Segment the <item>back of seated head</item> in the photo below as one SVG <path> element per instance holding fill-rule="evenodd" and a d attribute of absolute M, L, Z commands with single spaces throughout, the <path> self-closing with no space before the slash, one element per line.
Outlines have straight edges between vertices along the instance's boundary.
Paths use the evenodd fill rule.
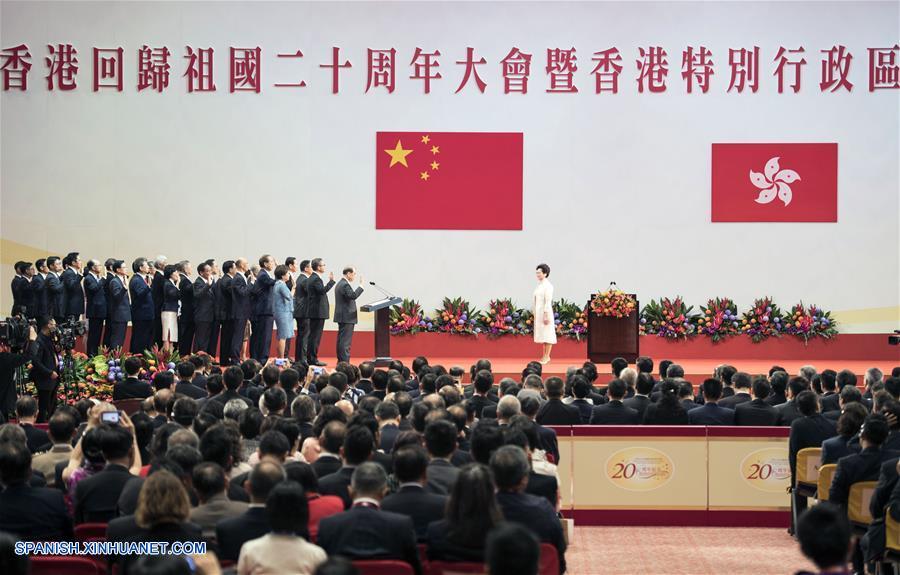
<path fill-rule="evenodd" d="M 348 429 L 355 426 L 361 426 L 365 427 L 369 430 L 373 437 L 377 434 L 379 428 L 377 420 L 370 412 L 360 411 L 353 414 L 348 421 L 347 425 Z"/>
<path fill-rule="evenodd" d="M 298 394 L 291 403 L 291 416 L 299 422 L 297 423 L 312 423 L 316 415 L 315 402 L 309 395 L 303 394 Z"/>
<path fill-rule="evenodd" d="M 30 395 L 22 395 L 17 400 L 15 406 L 15 411 L 19 419 L 26 418 L 35 417 L 38 410 L 38 403 L 34 397 Z"/>
<path fill-rule="evenodd" d="M 266 387 L 270 387 L 278 383 L 280 375 L 280 370 L 277 366 L 273 365 L 268 365 L 261 370 L 262 381 Z"/>
<path fill-rule="evenodd" d="M 830 392 L 834 392 L 836 389 L 836 373 L 832 370 L 826 370 L 819 374 L 820 382 L 824 391 Z"/>
<path fill-rule="evenodd" d="M 204 461 L 211 461 L 217 463 L 227 471 L 230 471 L 234 463 L 234 459 L 235 447 L 233 441 L 233 436 L 223 423 L 219 423 L 209 428 L 200 439 L 200 444 L 199 449 L 202 455 Z"/>
<path fill-rule="evenodd" d="M 592 385 L 586 377 L 582 375 L 574 375 L 571 380 L 572 392 L 575 397 L 579 399 L 583 399 L 587 397 L 592 390 Z"/>
<path fill-rule="evenodd" d="M 175 378 L 174 374 L 168 371 L 159 371 L 155 376 L 152 383 L 154 389 L 161 390 L 170 389 L 175 382 Z"/>
<path fill-rule="evenodd" d="M 198 412 L 198 404 L 192 397 L 181 397 L 174 402 L 172 413 L 172 419 L 180 425 L 189 426 Z"/>
<path fill-rule="evenodd" d="M 648 373 L 642 372 L 638 374 L 635 387 L 636 389 L 636 393 L 644 395 L 650 395 L 654 386 L 654 382 L 652 376 Z"/>
<path fill-rule="evenodd" d="M 337 455 L 342 447 L 346 433 L 346 426 L 343 422 L 336 420 L 332 420 L 325 425 L 318 437 L 321 449 L 327 452 Z"/>
<path fill-rule="evenodd" d="M 537 575 L 540 561 L 540 543 L 532 531 L 526 527 L 515 523 L 502 523 L 491 529 L 488 534 L 486 542 L 486 561 L 489 575 Z"/>
<path fill-rule="evenodd" d="M 135 356 L 131 356 L 126 358 L 123 362 L 123 367 L 127 376 L 132 377 L 136 377 L 139 373 L 142 366 L 141 358 Z"/>
<path fill-rule="evenodd" d="M 299 483 L 307 494 L 318 493 L 318 480 L 315 471 L 309 463 L 296 461 L 289 461 L 283 467 L 287 480 L 295 481 Z"/>
<path fill-rule="evenodd" d="M 283 462 L 288 454 L 291 446 L 286 436 L 281 431 L 271 430 L 266 432 L 261 436 L 258 449 L 261 458 L 265 456 L 271 456 L 277 458 Z"/>
<path fill-rule="evenodd" d="M 177 365 L 176 370 L 177 374 L 179 378 L 185 380 L 189 380 L 193 378 L 194 373 L 196 370 L 194 364 L 189 361 L 182 361 Z"/>
<path fill-rule="evenodd" d="M 384 370 L 375 370 L 371 377 L 373 389 L 378 390 L 386 390 L 387 388 L 389 376 Z"/>
<path fill-rule="evenodd" d="M 343 393 L 346 389 L 348 385 L 348 381 L 347 376 L 343 373 L 339 371 L 335 371 L 330 374 L 329 379 L 329 385 L 337 389 L 338 393 Z"/>
<path fill-rule="evenodd" d="M 116 425 L 102 424 L 97 426 L 100 449 L 104 458 L 108 461 L 121 459 L 126 457 L 130 454 L 134 440 L 132 433 L 129 429 Z"/>
<path fill-rule="evenodd" d="M 622 370 L 628 367 L 628 361 L 621 357 L 615 357 L 611 362 L 611 369 L 613 374 L 615 378 L 619 377 Z"/>
<path fill-rule="evenodd" d="M 0 480 L 4 485 L 8 485 L 27 481 L 30 476 L 32 457 L 31 453 L 24 441 L 8 441 L 0 444 Z"/>
<path fill-rule="evenodd" d="M 439 394 L 429 394 L 422 399 L 421 403 L 429 406 L 433 409 L 443 409 L 446 405 L 444 402 L 443 397 Z"/>
<path fill-rule="evenodd" d="M 498 490 L 515 491 L 519 489 L 530 472 L 530 468 L 526 453 L 521 447 L 510 445 L 504 445 L 496 450 L 490 457 L 490 467 L 493 472 Z"/>
<path fill-rule="evenodd" d="M 449 406 L 457 404 L 463 400 L 458 388 L 454 385 L 445 385 L 439 389 L 438 393 L 443 400 L 445 405 Z"/>
<path fill-rule="evenodd" d="M 431 394 L 436 392 L 437 388 L 436 384 L 437 378 L 433 373 L 425 373 L 419 378 L 420 384 L 421 389 L 423 394 Z"/>
<path fill-rule="evenodd" d="M 526 416 L 522 415 L 516 415 L 510 419 L 507 429 L 522 432 L 528 441 L 528 447 L 532 450 L 540 449 L 540 442 L 536 425 L 533 421 Z"/>
<path fill-rule="evenodd" d="M 259 370 L 259 363 L 255 360 L 251 359 L 247 359 L 240 364 L 240 368 L 242 372 L 242 376 L 244 380 L 252 380 L 257 374 Z"/>
<path fill-rule="evenodd" d="M 371 462 L 363 462 L 353 471 L 351 479 L 351 493 L 354 498 L 367 497 L 381 500 L 387 489 L 387 476 L 382 466 Z"/>
<path fill-rule="evenodd" d="M 265 460 L 260 462 L 250 471 L 247 482 L 246 487 L 251 499 L 255 503 L 260 503 L 265 502 L 269 494 L 276 485 L 285 479 L 285 474 L 281 465 L 270 460 Z"/>
<path fill-rule="evenodd" d="M 193 473 L 193 469 L 202 462 L 202 456 L 197 448 L 189 445 L 181 444 L 177 444 L 169 447 L 166 454 L 166 459 L 173 461 L 178 465 L 188 477 Z"/>
<path fill-rule="evenodd" d="M 313 424 L 313 434 L 317 436 L 321 435 L 322 431 L 327 424 L 332 421 L 338 421 L 346 425 L 348 418 L 341 409 L 332 405 L 330 406 L 322 406 L 320 411 Z"/>
<path fill-rule="evenodd" d="M 522 414 L 532 417 L 536 415 L 540 408 L 540 398 L 535 396 L 537 394 L 532 390 L 524 390 L 520 394 L 519 398 Z"/>
<path fill-rule="evenodd" d="M 427 424 L 425 428 L 425 440 L 427 449 L 432 457 L 441 458 L 450 457 L 457 448 L 457 435 L 458 433 L 456 425 L 444 419 L 438 419 Z"/>
<path fill-rule="evenodd" d="M 732 378 L 735 373 L 737 373 L 737 369 L 733 366 L 725 364 L 718 366 L 717 371 L 716 369 L 718 378 L 722 381 L 723 385 L 732 385 Z M 683 369 L 682 374 L 680 377 L 683 377 Z"/>
<path fill-rule="evenodd" d="M 283 434 L 287 439 L 292 451 L 298 440 L 301 434 L 300 426 L 294 418 L 282 417 L 277 420 L 273 429 Z"/>
<path fill-rule="evenodd" d="M 496 417 L 499 419 L 507 420 L 512 417 L 521 413 L 521 408 L 520 403 L 516 396 L 510 395 L 504 395 L 500 400 L 496 408 Z"/>
<path fill-rule="evenodd" d="M 431 405 L 422 401 L 423 402 L 414 403 L 412 407 L 410 416 L 412 420 L 412 424 L 414 429 L 420 432 L 424 432 L 425 428 L 425 419 L 427 415 L 433 408 Z"/>
<path fill-rule="evenodd" d="M 484 370 L 490 372 L 492 369 L 492 365 L 490 360 L 486 359 L 478 359 L 475 364 L 475 372 Z"/>
<path fill-rule="evenodd" d="M 805 390 L 798 395 L 795 400 L 798 411 L 805 416 L 812 416 L 819 412 L 819 402 L 818 395 L 814 392 L 810 390 Z"/>
<path fill-rule="evenodd" d="M 419 482 L 425 478 L 429 460 L 427 451 L 419 445 L 409 445 L 393 452 L 393 466 L 394 474 L 400 483 L 413 482 Z"/>
<path fill-rule="evenodd" d="M 437 377 L 435 381 L 435 387 L 438 392 L 446 386 L 451 386 L 455 385 L 455 380 L 452 376 L 447 374 L 444 374 Z"/>
<path fill-rule="evenodd" d="M 172 433 L 169 437 L 167 445 L 167 452 L 176 446 L 181 445 L 188 446 L 194 448 L 199 448 L 199 437 L 193 430 L 185 428 L 180 428 Z"/>
<path fill-rule="evenodd" d="M 821 571 L 844 566 L 851 551 L 851 530 L 847 517 L 846 511 L 842 508 L 827 502 L 822 502 L 806 510 L 799 518 L 797 524 L 797 535 L 802 553 L 813 562 Z"/>
<path fill-rule="evenodd" d="M 484 394 L 488 393 L 492 388 L 494 380 L 493 375 L 489 370 L 482 369 L 477 371 L 476 372 L 473 381 L 474 390 L 479 393 Z"/>
<path fill-rule="evenodd" d="M 213 374 L 208 377 L 206 381 L 206 389 L 209 396 L 213 396 L 218 394 L 222 392 L 224 389 L 223 375 L 219 373 L 220 374 Z"/>
<path fill-rule="evenodd" d="M 810 384 L 805 378 L 799 377 L 791 377 L 788 382 L 788 389 L 793 397 L 796 398 L 801 392 L 810 388 Z"/>
<path fill-rule="evenodd" d="M 467 412 L 464 406 L 459 404 L 455 404 L 447 408 L 447 411 L 452 421 L 456 425 L 458 433 L 465 430 L 468 421 Z"/>
<path fill-rule="evenodd" d="M 752 385 L 752 379 L 749 373 L 743 372 L 738 371 L 733 374 L 731 379 L 733 387 L 744 390 L 749 391 Z"/>
<path fill-rule="evenodd" d="M 523 389 L 530 389 L 538 391 L 543 391 L 544 387 L 543 381 L 540 375 L 536 373 L 531 373 L 523 378 Z"/>
<path fill-rule="evenodd" d="M 890 432 L 890 428 L 886 418 L 882 413 L 872 414 L 867 416 L 860 430 L 860 439 L 868 441 L 872 445 L 877 446 L 881 446 L 887 438 Z"/>
<path fill-rule="evenodd" d="M 872 404 L 873 412 L 881 412 L 883 408 L 887 403 L 893 399 L 888 392 L 882 390 L 874 392 L 872 399 Z"/>
<path fill-rule="evenodd" d="M 900 399 L 900 377 L 893 377 L 893 376 L 884 380 L 885 390 L 895 399 Z"/>
<path fill-rule="evenodd" d="M 470 452 L 475 461 L 487 465 L 490 463 L 491 455 L 504 444 L 504 439 L 502 430 L 496 420 L 492 419 L 483 419 L 477 423 L 471 433 L 470 440 Z"/>
<path fill-rule="evenodd" d="M 396 374 L 389 377 L 386 392 L 391 393 L 401 391 L 406 389 L 406 379 L 402 375 Z"/>
<path fill-rule="evenodd" d="M 645 356 L 639 356 L 636 361 L 636 366 L 639 372 L 644 373 L 651 374 L 652 376 L 654 365 L 652 358 Z"/>
<path fill-rule="evenodd" d="M 668 366 L 667 366 L 665 378 L 684 378 L 684 370 L 682 366 L 676 363 L 672 363 Z"/>
<path fill-rule="evenodd" d="M 367 427 L 360 425 L 348 427 L 346 431 L 341 449 L 341 454 L 347 465 L 355 466 L 367 461 L 371 456 L 374 449 L 374 437 Z"/>
<path fill-rule="evenodd" d="M 694 395 L 693 386 L 690 382 L 681 380 L 679 383 L 678 398 L 693 398 Z"/>
<path fill-rule="evenodd" d="M 607 394 L 610 399 L 619 400 L 623 399 L 627 391 L 627 384 L 622 380 L 617 378 L 610 381 L 607 386 Z"/>
<path fill-rule="evenodd" d="M 379 422 L 385 421 L 400 419 L 400 410 L 396 403 L 392 401 L 384 401 L 379 403 L 375 409 L 375 415 Z"/>
<path fill-rule="evenodd" d="M 206 501 L 214 496 L 225 492 L 226 484 L 226 477 L 225 472 L 221 466 L 213 462 L 202 462 L 194 467 L 192 474 L 192 486 L 196 491 L 201 501 Z"/>
<path fill-rule="evenodd" d="M 754 377 L 752 385 L 753 396 L 759 399 L 764 399 L 771 394 L 771 387 L 767 379 L 763 376 L 759 376 L 755 378 Z"/>
<path fill-rule="evenodd" d="M 279 373 L 279 381 L 283 390 L 293 390 L 299 383 L 300 376 L 298 371 L 292 368 L 286 368 Z"/>
<path fill-rule="evenodd" d="M 333 386 L 329 385 L 324 388 L 318 395 L 320 404 L 324 406 L 336 404 L 341 398 L 341 392 Z"/>
<path fill-rule="evenodd" d="M 851 385 L 856 386 L 857 382 L 857 377 L 855 373 L 848 369 L 844 369 L 837 373 L 836 378 L 837 386 L 842 389 L 846 386 Z"/>
<path fill-rule="evenodd" d="M 424 448 L 424 438 L 422 434 L 414 430 L 408 430 L 404 431 L 400 431 L 395 440 L 393 450 L 396 451 L 405 446 L 412 445 L 417 445 Z"/>
<path fill-rule="evenodd" d="M 560 377 L 549 377 L 545 383 L 545 387 L 548 398 L 554 399 L 558 399 L 562 397 L 565 389 L 565 383 Z"/>
<path fill-rule="evenodd" d="M 223 417 L 232 420 L 239 422 L 241 414 L 249 408 L 246 402 L 239 398 L 233 398 L 226 402 L 223 407 Z"/>
<path fill-rule="evenodd" d="M 280 483 L 273 488 L 266 499 L 266 514 L 269 525 L 274 533 L 285 534 L 292 534 L 308 538 L 309 504 L 303 487 L 296 481 L 288 480 Z"/>
<path fill-rule="evenodd" d="M 789 376 L 786 371 L 780 370 L 771 373 L 769 376 L 769 381 L 772 387 L 774 393 L 783 394 L 786 392 Z"/>
<path fill-rule="evenodd" d="M 854 386 L 845 386 L 840 392 L 839 397 L 844 406 L 854 402 L 861 403 L 863 398 L 861 391 Z"/>
<path fill-rule="evenodd" d="M 370 395 L 366 395 L 359 399 L 357 405 L 358 409 L 362 411 L 366 411 L 374 414 L 377 407 L 382 401 L 376 396 Z"/>
<path fill-rule="evenodd" d="M 722 397 L 723 384 L 720 380 L 713 378 L 707 378 L 701 385 L 701 391 L 704 397 L 708 401 L 716 401 Z"/>
<path fill-rule="evenodd" d="M 9 423 L 0 425 L 0 445 L 10 442 L 14 442 L 18 443 L 27 444 L 27 437 L 23 428 L 17 424 Z"/>
<path fill-rule="evenodd" d="M 359 364 L 360 376 L 364 379 L 371 379 L 373 376 L 375 371 L 375 367 L 374 363 L 370 361 L 366 361 Z"/>
<path fill-rule="evenodd" d="M 243 372 L 239 366 L 230 366 L 225 371 L 223 375 L 223 382 L 227 390 L 234 391 L 240 387 L 243 381 Z"/>
<path fill-rule="evenodd" d="M 854 402 L 844 406 L 837 422 L 837 430 L 838 434 L 844 437 L 852 437 L 858 433 L 863 423 L 868 415 L 868 410 L 860 403 Z"/>
<path fill-rule="evenodd" d="M 48 424 L 48 431 L 53 443 L 63 444 L 71 441 L 77 425 L 73 417 L 67 413 L 57 411 L 51 417 Z"/>
<path fill-rule="evenodd" d="M 274 386 L 267 389 L 263 394 L 263 404 L 269 413 L 280 411 L 286 408 L 287 397 L 285 391 L 279 387 L 274 387 Z"/>
<path fill-rule="evenodd" d="M 248 407 L 240 413 L 238 420 L 239 430 L 243 439 L 255 439 L 259 434 L 264 417 L 261 411 L 255 407 Z"/>

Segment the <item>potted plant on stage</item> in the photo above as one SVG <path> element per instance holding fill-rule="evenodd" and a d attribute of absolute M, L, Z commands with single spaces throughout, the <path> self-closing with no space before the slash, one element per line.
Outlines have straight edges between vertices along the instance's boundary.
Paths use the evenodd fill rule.
<path fill-rule="evenodd" d="M 713 342 L 719 342 L 726 338 L 740 334 L 741 319 L 737 312 L 737 307 L 730 298 L 718 298 L 709 299 L 706 306 L 701 306 L 701 315 L 696 320 L 698 334 L 710 337 Z"/>

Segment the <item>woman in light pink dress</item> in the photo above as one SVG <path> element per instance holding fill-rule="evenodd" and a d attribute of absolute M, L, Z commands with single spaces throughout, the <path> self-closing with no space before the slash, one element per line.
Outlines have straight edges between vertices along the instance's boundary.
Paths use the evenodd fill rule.
<path fill-rule="evenodd" d="M 536 269 L 538 284 L 533 293 L 533 324 L 534 342 L 543 344 L 543 353 L 540 361 L 542 365 L 549 363 L 552 346 L 557 342 L 554 314 L 552 306 L 553 296 L 553 287 L 548 278 L 551 270 L 547 264 L 539 264 Z"/>

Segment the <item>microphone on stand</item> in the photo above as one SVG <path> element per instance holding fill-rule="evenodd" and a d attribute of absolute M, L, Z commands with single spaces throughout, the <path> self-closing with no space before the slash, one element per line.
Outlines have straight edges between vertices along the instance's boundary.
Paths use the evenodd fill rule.
<path fill-rule="evenodd" d="M 390 293 L 385 290 L 379 286 L 373 281 L 370 281 L 369 284 L 373 286 L 381 292 L 388 298 L 390 299 L 394 298 L 393 294 Z"/>

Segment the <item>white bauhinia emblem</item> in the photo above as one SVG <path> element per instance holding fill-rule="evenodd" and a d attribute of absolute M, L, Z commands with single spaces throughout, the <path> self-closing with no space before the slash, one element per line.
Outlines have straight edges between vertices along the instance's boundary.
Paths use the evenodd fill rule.
<path fill-rule="evenodd" d="M 761 204 L 766 204 L 772 202 L 776 196 L 787 206 L 792 201 L 792 191 L 790 184 L 801 180 L 799 174 L 793 170 L 779 168 L 779 157 L 773 157 L 766 163 L 763 174 L 750 170 L 750 182 L 761 191 L 755 201 Z"/>

